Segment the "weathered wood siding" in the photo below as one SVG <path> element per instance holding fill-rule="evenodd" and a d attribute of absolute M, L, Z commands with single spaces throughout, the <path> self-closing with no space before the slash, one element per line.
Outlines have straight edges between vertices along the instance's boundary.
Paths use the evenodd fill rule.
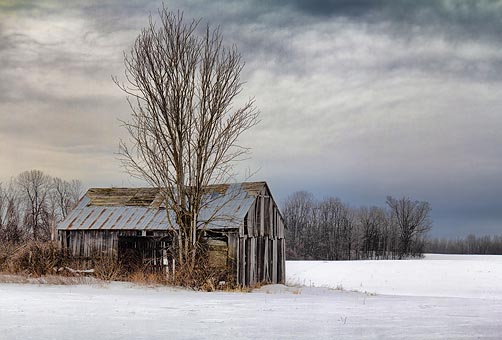
<path fill-rule="evenodd" d="M 59 231 L 62 244 L 67 248 L 72 256 L 79 257 L 90 257 L 96 254 L 116 255 L 118 251 L 118 231 L 100 230 L 85 231 L 81 230 L 74 231 Z"/>
<path fill-rule="evenodd" d="M 260 282 L 281 283 L 285 283 L 285 250 L 284 225 L 282 217 L 267 187 L 265 187 L 257 196 L 253 206 L 249 210 L 238 234 L 228 234 L 229 253 L 233 254 L 233 258 L 237 283 L 245 285 L 252 285 Z"/>
<path fill-rule="evenodd" d="M 97 254 L 116 255 L 118 254 L 119 242 L 119 236 L 129 237 L 140 236 L 147 234 L 141 231 L 133 230 L 122 230 L 118 231 L 110 230 L 60 230 L 59 235 L 61 244 L 70 251 L 71 255 L 78 257 L 90 257 Z M 167 233 L 163 231 L 149 231 L 148 236 L 162 237 L 167 235 Z"/>

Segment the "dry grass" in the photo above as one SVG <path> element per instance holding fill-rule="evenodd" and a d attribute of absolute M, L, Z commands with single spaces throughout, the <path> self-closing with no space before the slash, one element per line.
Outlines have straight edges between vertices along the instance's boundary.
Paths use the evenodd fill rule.
<path fill-rule="evenodd" d="M 53 242 L 39 242 L 33 241 L 23 245 L 5 245 L 0 256 L 0 266 L 3 271 L 11 273 L 22 273 L 33 276 L 38 277 L 45 275 L 53 275 L 57 268 L 64 267 L 68 259 L 67 254 L 61 249 L 57 243 Z"/>
<path fill-rule="evenodd" d="M 16 251 L 18 247 L 13 244 L 8 243 L 4 243 L 0 248 L 0 272 L 8 272 L 9 270 L 11 260 Z"/>
<path fill-rule="evenodd" d="M 70 268 L 77 263 L 55 242 L 40 242 L 32 241 L 25 244 L 18 245 L 10 244 L 3 244 L 0 248 L 0 283 L 13 283 L 66 285 L 83 284 L 97 282 L 94 278 L 88 277 Z"/>
<path fill-rule="evenodd" d="M 93 262 L 94 276 L 99 279 L 105 281 L 115 281 L 121 279 L 124 275 L 124 271 L 121 263 L 117 259 L 114 255 L 101 254 L 93 258 Z"/>
<path fill-rule="evenodd" d="M 168 280 L 166 274 L 158 272 L 154 273 L 142 271 L 135 271 L 127 277 L 127 281 L 129 281 L 138 285 L 150 286 L 154 287 L 155 286 L 168 285 Z"/>
<path fill-rule="evenodd" d="M 30 277 L 29 275 L 9 274 L 0 274 L 0 283 L 32 284 L 64 285 L 94 284 L 98 282 L 94 278 L 86 277 L 73 277 L 56 275 L 52 275 L 37 277 Z"/>
<path fill-rule="evenodd" d="M 196 290 L 209 291 L 249 292 L 260 287 L 266 283 L 258 283 L 250 287 L 244 287 L 236 284 L 234 277 L 226 266 L 216 266 L 209 262 L 209 257 L 206 253 L 202 254 L 194 268 L 184 268 L 177 265 L 175 275 L 162 272 L 153 272 L 142 264 L 131 267 L 132 262 L 125 258 L 122 262 L 118 260 L 116 254 L 96 254 L 90 258 L 83 259 L 73 258 L 55 242 L 30 242 L 23 245 L 1 245 L 0 250 L 0 282 L 48 284 L 78 284 L 85 283 L 93 277 L 103 282 L 116 281 L 120 280 L 132 282 L 139 285 L 153 286 L 166 285 L 182 287 Z"/>
<path fill-rule="evenodd" d="M 29 277 L 25 275 L 5 274 L 0 274 L 0 283 L 13 283 L 22 284 L 31 283 L 30 281 L 30 277 Z"/>
<path fill-rule="evenodd" d="M 193 269 L 189 268 L 177 267 L 175 274 L 168 277 L 168 283 L 175 286 L 179 286 L 189 288 L 196 290 L 209 291 L 223 290 L 237 288 L 235 281 L 228 268 L 224 267 L 223 268 L 211 266 L 208 261 L 208 257 L 201 255 L 195 266 Z"/>

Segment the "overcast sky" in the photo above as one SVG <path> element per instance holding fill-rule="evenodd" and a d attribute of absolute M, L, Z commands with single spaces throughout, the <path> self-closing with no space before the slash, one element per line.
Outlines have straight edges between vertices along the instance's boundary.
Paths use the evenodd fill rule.
<path fill-rule="evenodd" d="M 261 123 L 243 136 L 240 143 L 253 149 L 252 158 L 240 167 L 260 170 L 253 180 L 267 180 L 278 202 L 296 190 L 308 190 L 320 199 L 331 194 L 353 205 L 384 205 L 386 195 L 405 196 L 431 202 L 434 225 L 432 235 L 454 237 L 469 234 L 502 234 L 502 3 L 498 1 L 368 1 L 345 0 L 335 1 L 224 1 L 166 1 L 170 9 L 184 11 L 186 17 L 202 18 L 211 25 L 221 27 L 226 43 L 237 45 L 246 63 L 243 79 L 246 83 L 242 101 L 253 95 L 261 112 Z M 111 80 L 111 75 L 123 75 L 123 52 L 128 50 L 151 12 L 155 12 L 162 2 L 145 0 L 99 0 L 82 2 L 0 0 L 0 181 L 4 181 L 24 170 L 36 168 L 55 176 L 81 179 L 86 186 L 138 186 L 124 174 L 115 155 L 124 132 L 118 120 L 127 118 L 130 113 L 123 94 Z"/>

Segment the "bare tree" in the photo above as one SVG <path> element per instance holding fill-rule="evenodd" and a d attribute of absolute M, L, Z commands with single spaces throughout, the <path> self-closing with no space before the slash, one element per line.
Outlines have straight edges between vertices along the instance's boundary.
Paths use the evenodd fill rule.
<path fill-rule="evenodd" d="M 0 181 L 0 228 L 4 225 L 5 217 L 6 199 L 5 190 L 3 187 L 2 183 Z"/>
<path fill-rule="evenodd" d="M 81 181 L 77 180 L 66 181 L 60 178 L 54 177 L 53 182 L 52 199 L 55 203 L 59 215 L 57 219 L 59 221 L 65 219 L 70 211 L 75 207 L 82 194 L 82 185 Z"/>
<path fill-rule="evenodd" d="M 442 239 L 437 238 L 431 239 L 426 241 L 425 251 L 431 253 L 458 254 L 485 254 L 502 255 L 502 235 L 498 235 L 492 236 L 488 235 L 482 236 L 478 236 L 471 234 L 463 238 L 452 239 L 440 238 Z"/>
<path fill-rule="evenodd" d="M 286 231 L 286 237 L 288 240 L 288 256 L 292 259 L 305 257 L 306 250 L 309 246 L 309 240 L 312 239 L 312 233 L 310 229 L 314 215 L 315 202 L 313 196 L 309 193 L 304 191 L 300 191 L 294 193 L 286 199 L 283 210 L 287 227 Z"/>
<path fill-rule="evenodd" d="M 75 207 L 82 193 L 82 183 L 78 180 L 67 181 L 49 176 L 38 170 L 32 170 L 24 172 L 13 178 L 7 186 L 0 183 L 0 240 L 11 243 L 17 243 L 31 239 L 40 240 L 54 239 L 56 224 L 66 217 L 71 209 Z"/>
<path fill-rule="evenodd" d="M 387 225 L 388 223 L 385 210 L 379 207 L 374 206 L 369 208 L 365 207 L 360 208 L 357 214 L 361 235 L 361 250 L 364 258 L 376 258 L 385 257 L 389 250 L 388 246 L 389 244 L 388 237 L 389 235 Z"/>
<path fill-rule="evenodd" d="M 162 7 L 159 11 L 160 21 L 157 25 L 150 17 L 149 26 L 142 30 L 130 52 L 124 56 L 126 83 L 122 84 L 114 77 L 116 84 L 127 94 L 133 117 L 124 123 L 130 137 L 128 142 L 121 141 L 119 152 L 126 171 L 133 176 L 145 180 L 153 186 L 160 188 L 165 197 L 166 212 L 170 220 L 169 210 L 174 212 L 175 218 L 170 225 L 178 225 L 177 229 L 173 228 L 177 241 L 177 258 L 180 265 L 192 270 L 196 260 L 200 235 L 197 231 L 207 222 L 199 220 L 199 214 L 206 204 L 206 187 L 212 184 L 229 182 L 233 175 L 233 165 L 249 150 L 239 146 L 236 141 L 242 133 L 257 123 L 257 115 L 252 98 L 238 108 L 233 107 L 234 98 L 242 91 L 240 76 L 243 65 L 240 55 L 235 47 L 225 48 L 220 30 L 207 27 L 198 35 L 199 20 L 186 21 L 181 12 L 173 13 Z"/>
<path fill-rule="evenodd" d="M 21 221 L 20 202 L 19 198 L 12 182 L 7 186 L 2 186 L 0 182 L 0 242 L 11 243 L 20 243 L 25 237 L 20 221 Z"/>
<path fill-rule="evenodd" d="M 57 177 L 52 179 L 52 188 L 49 195 L 47 207 L 50 221 L 51 240 L 55 239 L 57 235 L 56 232 L 57 232 L 56 228 L 57 224 L 66 218 L 71 210 L 76 206 L 82 192 L 82 183 L 78 180 L 67 181 Z"/>
<path fill-rule="evenodd" d="M 417 202 L 406 199 L 396 200 L 388 197 L 388 207 L 362 207 L 358 209 L 352 208 L 338 198 L 328 197 L 321 201 L 316 201 L 310 193 L 302 191 L 293 194 L 286 199 L 283 211 L 287 227 L 286 232 L 286 237 L 288 244 L 287 257 L 293 259 L 344 260 L 373 258 L 380 259 L 397 258 L 421 256 L 424 250 L 426 233 L 431 227 L 429 216 L 430 208 L 427 202 Z"/>
<path fill-rule="evenodd" d="M 6 195 L 5 190 L 3 187 L 2 183 L 0 181 L 0 241 L 4 241 L 6 232 L 5 230 L 7 215 L 7 208 L 8 204 Z"/>
<path fill-rule="evenodd" d="M 19 189 L 20 195 L 24 204 L 24 220 L 25 228 L 28 228 L 31 232 L 34 240 L 46 240 L 50 239 L 50 217 L 48 211 L 48 201 L 49 193 L 52 187 L 52 182 L 51 177 L 38 170 L 31 170 L 21 173 L 16 177 L 15 182 Z"/>
<path fill-rule="evenodd" d="M 18 243 L 22 242 L 25 238 L 25 233 L 20 223 L 19 199 L 14 195 L 10 187 L 7 192 L 6 199 L 7 207 L 5 211 L 4 228 L 4 241 L 11 243 Z"/>
<path fill-rule="evenodd" d="M 413 253 L 412 245 L 414 240 L 420 241 L 420 239 L 431 227 L 431 221 L 429 216 L 431 208 L 428 202 L 420 201 L 412 201 L 411 199 L 404 197 L 400 199 L 396 199 L 391 196 L 388 196 L 386 202 L 390 209 L 394 220 L 400 231 L 400 243 L 399 256 L 401 257 Z"/>

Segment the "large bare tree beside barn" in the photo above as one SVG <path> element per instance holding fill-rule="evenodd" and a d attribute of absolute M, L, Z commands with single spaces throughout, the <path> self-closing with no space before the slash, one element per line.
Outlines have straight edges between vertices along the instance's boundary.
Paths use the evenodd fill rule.
<path fill-rule="evenodd" d="M 149 24 L 138 36 L 130 52 L 124 56 L 126 82 L 122 83 L 115 78 L 117 85 L 127 94 L 132 113 L 132 118 L 124 123 L 130 138 L 121 142 L 119 152 L 125 168 L 131 175 L 147 181 L 151 185 L 160 189 L 165 197 L 166 210 L 175 212 L 175 221 L 170 221 L 179 228 L 173 230 L 177 239 L 176 256 L 178 263 L 189 271 L 193 269 L 197 256 L 200 235 L 197 231 L 209 221 L 200 221 L 199 213 L 204 207 L 206 196 L 205 188 L 212 184 L 228 182 L 234 174 L 233 167 L 236 161 L 242 159 L 249 149 L 238 146 L 237 139 L 242 133 L 257 123 L 257 111 L 251 98 L 239 107 L 234 101 L 243 88 L 240 78 L 243 62 L 235 46 L 228 48 L 224 46 L 220 30 L 200 26 L 200 20 L 186 20 L 181 12 L 173 13 L 162 7 L 159 11 L 160 21 L 156 22 L 150 18 Z"/>

